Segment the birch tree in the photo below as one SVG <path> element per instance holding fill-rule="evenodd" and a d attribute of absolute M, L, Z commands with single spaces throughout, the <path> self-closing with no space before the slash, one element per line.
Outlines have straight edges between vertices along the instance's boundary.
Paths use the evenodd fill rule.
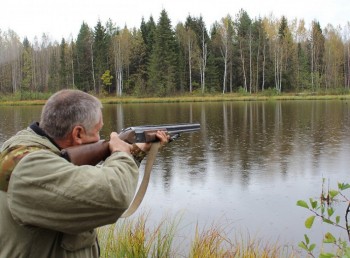
<path fill-rule="evenodd" d="M 187 59 L 188 76 L 189 88 L 189 92 L 192 93 L 193 89 L 192 80 L 192 76 L 193 64 L 195 64 L 198 59 L 198 44 L 196 39 L 196 35 L 195 33 L 190 26 L 186 24 L 185 26 L 181 23 L 179 23 L 176 28 L 176 34 L 181 45 L 184 50 L 185 56 L 186 61 Z"/>
<path fill-rule="evenodd" d="M 344 71 L 344 85 L 346 89 L 349 89 L 350 87 L 350 22 L 347 22 L 347 23 L 344 28 L 343 36 L 344 48 L 344 65 L 343 63 Z"/>
<path fill-rule="evenodd" d="M 20 89 L 21 73 L 21 57 L 23 49 L 23 48 L 18 35 L 12 30 L 8 30 L 9 37 L 10 43 L 10 57 L 12 61 L 11 63 L 12 71 L 12 91 L 15 92 Z"/>
<path fill-rule="evenodd" d="M 201 42 L 201 50 L 200 63 L 201 87 L 202 95 L 205 91 L 205 79 L 207 63 L 208 49 L 208 34 L 204 23 L 202 17 L 200 17 L 200 21 L 201 35 L 200 34 Z"/>
<path fill-rule="evenodd" d="M 228 14 L 227 16 L 221 19 L 221 23 L 219 25 L 217 29 L 220 44 L 219 45 L 220 52 L 223 60 L 224 68 L 223 80 L 222 91 L 223 95 L 227 90 L 227 76 L 229 57 L 229 53 L 232 49 L 232 31 L 233 33 L 232 24 L 232 20 L 231 18 Z"/>
<path fill-rule="evenodd" d="M 131 37 L 130 31 L 129 31 L 127 27 L 125 27 L 120 33 L 114 36 L 113 41 L 114 64 L 114 68 L 116 76 L 116 95 L 118 96 L 122 96 L 123 90 L 123 76 L 124 68 L 127 68 L 130 62 Z"/>
<path fill-rule="evenodd" d="M 41 38 L 41 42 L 39 52 L 39 60 L 38 66 L 40 73 L 40 83 L 38 86 L 42 91 L 46 91 L 47 93 L 49 86 L 49 82 L 50 70 L 49 72 L 50 67 L 51 57 L 52 57 L 50 52 L 51 40 L 47 34 L 43 33 Z"/>
<path fill-rule="evenodd" d="M 193 67 L 194 67 L 193 71 L 195 72 L 194 77 L 197 82 L 199 79 L 200 83 L 201 92 L 204 93 L 205 89 L 205 77 L 207 64 L 209 36 L 204 22 L 202 17 L 197 18 L 189 16 L 188 17 L 185 24 L 185 28 L 190 28 L 194 33 L 195 41 L 193 45 Z M 198 77 L 199 74 L 199 78 Z"/>
<path fill-rule="evenodd" d="M 275 55 L 275 86 L 276 90 L 280 93 L 282 89 L 282 85 L 283 65 L 284 60 L 283 59 L 284 55 L 287 55 L 283 52 L 287 49 L 284 47 L 287 24 L 285 17 L 282 17 L 279 27 L 278 34 L 278 38 L 276 50 Z"/>
<path fill-rule="evenodd" d="M 325 37 L 325 53 L 324 57 L 325 61 L 325 68 L 324 72 L 325 76 L 325 85 L 326 89 L 331 88 L 340 88 L 341 85 L 343 85 L 343 70 L 344 58 L 343 51 L 344 47 L 341 36 L 340 28 L 335 28 L 329 24 L 326 28 L 324 33 Z"/>

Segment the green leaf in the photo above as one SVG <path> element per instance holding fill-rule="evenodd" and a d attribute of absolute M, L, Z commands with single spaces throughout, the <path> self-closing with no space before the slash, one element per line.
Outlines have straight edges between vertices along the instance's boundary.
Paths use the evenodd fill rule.
<path fill-rule="evenodd" d="M 307 246 L 309 243 L 309 238 L 305 233 L 304 236 Z"/>
<path fill-rule="evenodd" d="M 326 218 L 323 218 L 323 222 L 333 225 L 335 223 L 330 220 Z"/>
<path fill-rule="evenodd" d="M 298 246 L 303 249 L 307 251 L 308 251 L 308 249 L 307 245 L 303 242 L 299 242 Z"/>
<path fill-rule="evenodd" d="M 350 257 L 350 247 L 345 247 L 345 254 L 346 256 L 344 257 Z"/>
<path fill-rule="evenodd" d="M 336 224 L 339 224 L 340 220 L 340 216 L 336 216 Z"/>
<path fill-rule="evenodd" d="M 333 198 L 339 194 L 339 191 L 334 190 L 330 190 L 329 193 L 330 197 Z"/>
<path fill-rule="evenodd" d="M 347 184 L 343 183 L 338 183 L 338 186 L 339 190 L 345 190 L 350 188 L 350 184 L 346 183 Z"/>
<path fill-rule="evenodd" d="M 305 227 L 310 229 L 312 227 L 315 217 L 316 216 L 310 216 L 310 217 L 306 219 L 305 223 Z"/>
<path fill-rule="evenodd" d="M 331 217 L 334 213 L 334 209 L 331 207 L 327 209 L 328 216 Z"/>
<path fill-rule="evenodd" d="M 312 201 L 314 200 L 310 198 L 310 202 L 313 209 L 316 209 L 317 205 L 318 202 L 316 201 Z"/>
<path fill-rule="evenodd" d="M 320 258 L 332 258 L 337 256 L 331 253 L 321 253 L 319 257 Z"/>
<path fill-rule="evenodd" d="M 336 241 L 335 237 L 334 237 L 331 233 L 327 232 L 324 237 L 324 241 L 322 242 L 327 243 L 335 243 Z"/>
<path fill-rule="evenodd" d="M 316 244 L 311 244 L 309 248 L 309 251 L 312 252 L 316 246 Z"/>
<path fill-rule="evenodd" d="M 309 209 L 309 208 L 308 204 L 304 201 L 302 200 L 298 200 L 297 202 L 297 206 L 303 207 Z"/>

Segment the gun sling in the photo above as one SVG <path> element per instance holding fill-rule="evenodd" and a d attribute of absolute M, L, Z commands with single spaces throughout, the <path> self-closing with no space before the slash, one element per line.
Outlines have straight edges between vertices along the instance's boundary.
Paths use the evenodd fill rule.
<path fill-rule="evenodd" d="M 135 196 L 132 202 L 127 210 L 122 214 L 121 218 L 125 218 L 130 216 L 137 210 L 143 199 L 147 190 L 147 189 L 149 182 L 152 168 L 157 154 L 160 147 L 160 143 L 159 142 L 156 142 L 152 143 L 151 148 L 148 154 L 147 155 L 147 159 L 146 161 L 144 174 L 141 183 Z"/>

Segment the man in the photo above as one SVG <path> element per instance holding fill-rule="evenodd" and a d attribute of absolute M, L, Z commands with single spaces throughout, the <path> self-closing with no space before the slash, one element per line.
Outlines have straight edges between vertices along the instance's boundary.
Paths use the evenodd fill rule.
<path fill-rule="evenodd" d="M 134 195 L 137 186 L 138 176 L 138 165 L 144 155 L 139 156 L 136 161 L 131 153 L 145 154 L 150 149 L 150 144 L 131 145 L 121 140 L 115 131 L 110 134 L 109 148 L 112 154 L 107 158 L 102 166 L 76 166 L 60 156 L 60 150 L 72 146 L 96 142 L 100 139 L 99 132 L 103 126 L 102 107 L 101 102 L 96 98 L 86 93 L 75 90 L 62 90 L 50 97 L 43 108 L 40 123 L 35 123 L 26 129 L 19 132 L 3 144 L 1 152 L 6 154 L 0 161 L 3 170 L 9 170 L 7 185 L 0 190 L 0 258 L 23 257 L 43 258 L 52 257 L 99 257 L 99 250 L 95 228 L 115 222 L 128 207 Z M 157 132 L 157 136 L 163 145 L 167 142 L 168 138 L 164 132 Z"/>

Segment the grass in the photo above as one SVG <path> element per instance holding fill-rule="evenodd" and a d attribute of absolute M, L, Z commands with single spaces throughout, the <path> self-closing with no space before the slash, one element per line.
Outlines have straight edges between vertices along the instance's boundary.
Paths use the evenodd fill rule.
<path fill-rule="evenodd" d="M 172 245 L 175 234 L 176 225 L 174 221 L 169 222 L 166 220 L 161 221 L 155 228 L 151 229 L 146 227 L 147 216 L 143 214 L 134 220 L 126 219 L 115 224 L 98 229 L 99 239 L 101 250 L 101 257 L 111 258 L 112 257 L 160 257 L 174 257 L 172 251 Z"/>
<path fill-rule="evenodd" d="M 327 100 L 336 99 L 341 100 L 350 99 L 350 94 L 342 94 L 338 95 L 328 94 L 314 94 L 310 93 L 300 94 L 290 93 L 292 94 L 275 95 L 253 94 L 250 95 L 237 93 L 227 93 L 225 94 L 212 94 L 208 95 L 194 94 L 189 94 L 180 96 L 168 97 L 157 98 L 147 97 L 140 98 L 130 97 L 109 97 L 101 98 L 101 101 L 106 104 L 129 103 L 158 103 L 163 102 L 163 103 L 186 102 L 206 102 L 229 101 L 258 101 L 291 100 Z"/>
<path fill-rule="evenodd" d="M 157 224 L 154 228 L 149 228 L 147 224 L 147 215 L 142 214 L 138 217 L 133 219 L 120 220 L 115 224 L 103 227 L 98 229 L 99 240 L 101 249 L 101 256 L 106 258 L 119 257 L 127 258 L 131 257 L 146 258 L 150 257 L 165 258 L 171 257 L 206 258 L 278 258 L 282 257 L 289 258 L 301 257 L 293 247 L 286 247 L 277 243 L 265 243 L 257 238 L 243 237 L 242 235 L 232 236 L 224 230 L 224 227 L 216 226 L 212 226 L 208 229 L 201 230 L 196 226 L 193 239 L 184 239 L 183 241 L 189 242 L 189 251 L 185 252 L 183 247 L 176 246 L 175 241 L 180 236 L 177 236 L 177 226 L 180 220 L 174 219 L 164 219 Z"/>
<path fill-rule="evenodd" d="M 350 94 L 341 94 L 322 92 L 316 93 L 310 92 L 296 93 L 270 94 L 269 90 L 264 93 L 253 94 L 241 93 L 228 93 L 222 94 L 218 93 L 214 94 L 200 94 L 198 93 L 188 94 L 170 97 L 145 97 L 125 96 L 121 97 L 111 96 L 98 96 L 103 104 L 135 103 L 165 103 L 188 102 L 206 102 L 229 101 L 263 101 L 286 100 L 330 100 L 334 99 L 341 100 L 345 100 L 350 99 Z M 43 105 L 48 97 L 52 94 L 48 93 L 36 94 L 31 94 L 20 94 L 0 95 L 0 105 Z"/>

